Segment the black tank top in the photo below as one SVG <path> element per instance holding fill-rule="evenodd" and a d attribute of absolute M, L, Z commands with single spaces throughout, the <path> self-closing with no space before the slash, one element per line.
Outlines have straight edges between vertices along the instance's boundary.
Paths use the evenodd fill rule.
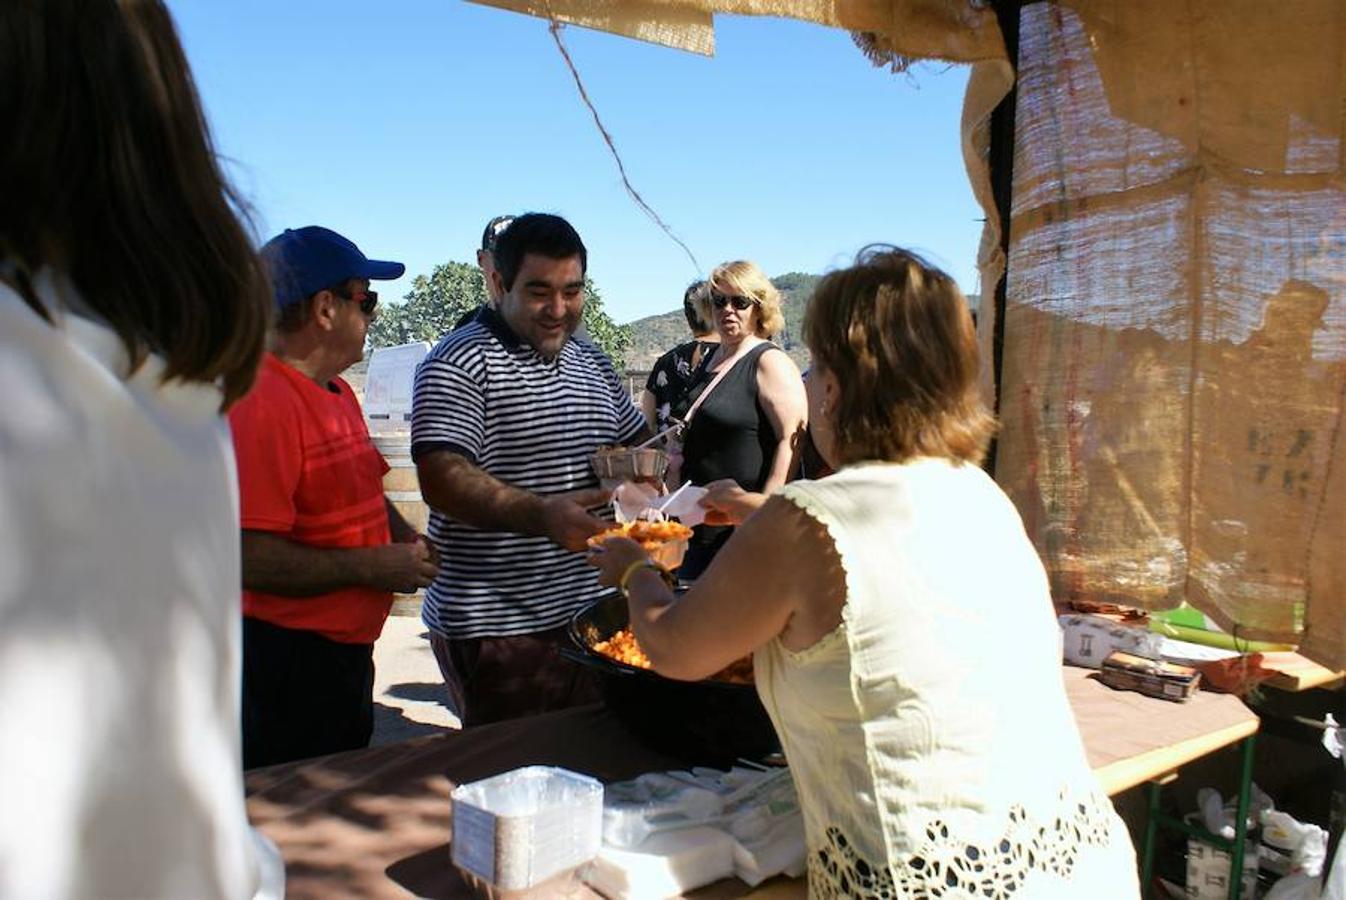
<path fill-rule="evenodd" d="M 735 364 L 696 411 L 684 435 L 683 454 L 683 477 L 700 486 L 722 478 L 732 478 L 747 491 L 761 491 L 769 474 L 775 451 L 776 437 L 770 421 L 759 403 L 757 383 L 757 365 L 761 354 L 777 348 L 768 341 L 753 348 Z M 683 563 L 678 572 L 680 578 L 691 581 L 700 575 L 732 533 L 731 527 L 701 525 L 696 527 Z M 688 394 L 694 400 L 708 385 L 715 375 L 704 365 Z"/>
<path fill-rule="evenodd" d="M 732 478 L 747 491 L 760 491 L 769 475 L 777 439 L 771 423 L 759 402 L 757 382 L 757 365 L 761 355 L 776 348 L 768 341 L 753 348 L 735 364 L 696 411 L 684 436 L 683 453 L 683 476 L 699 486 L 723 478 Z M 715 374 L 703 366 L 688 395 L 694 400 L 708 386 Z"/>

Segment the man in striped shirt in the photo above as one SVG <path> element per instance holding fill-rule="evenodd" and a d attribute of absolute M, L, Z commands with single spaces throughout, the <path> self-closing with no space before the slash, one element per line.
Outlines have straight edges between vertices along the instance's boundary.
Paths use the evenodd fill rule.
<path fill-rule="evenodd" d="M 412 449 L 424 497 L 431 509 L 429 534 L 441 553 L 441 572 L 426 593 L 423 616 L 453 704 L 466 726 L 592 701 L 598 697 L 587 672 L 556 653 L 571 615 L 603 593 L 583 556 L 586 539 L 607 526 L 596 514 L 609 500 L 588 466 L 588 456 L 600 446 L 631 443 L 646 435 L 644 422 L 607 357 L 591 343 L 573 336 L 582 316 L 587 251 L 573 227 L 561 217 L 532 213 L 516 218 L 498 237 L 492 274 L 499 303 L 441 340 L 418 369 L 413 396 Z"/>

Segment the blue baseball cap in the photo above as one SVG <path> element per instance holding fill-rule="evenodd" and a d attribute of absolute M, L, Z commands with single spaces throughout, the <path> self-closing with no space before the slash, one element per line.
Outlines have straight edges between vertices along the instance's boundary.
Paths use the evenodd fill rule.
<path fill-rule="evenodd" d="M 406 267 L 400 262 L 368 259 L 353 242 L 332 230 L 318 226 L 286 230 L 268 241 L 260 250 L 271 276 L 276 307 L 283 309 L 348 279 L 392 280 L 402 277 Z"/>

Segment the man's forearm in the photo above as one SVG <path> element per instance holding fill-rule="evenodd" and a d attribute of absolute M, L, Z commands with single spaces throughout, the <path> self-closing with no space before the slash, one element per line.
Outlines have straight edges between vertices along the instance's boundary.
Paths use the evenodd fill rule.
<path fill-rule="evenodd" d="M 281 536 L 264 532 L 244 530 L 242 534 L 242 572 L 244 588 L 282 596 L 299 597 L 313 596 L 352 586 L 369 586 L 374 582 L 377 558 L 370 548 L 318 548 L 297 543 Z"/>
<path fill-rule="evenodd" d="M 537 536 L 546 535 L 542 498 L 535 494 L 503 483 L 458 454 L 442 451 L 430 454 L 417 462 L 423 497 L 431 507 L 458 521 L 476 528 Z"/>

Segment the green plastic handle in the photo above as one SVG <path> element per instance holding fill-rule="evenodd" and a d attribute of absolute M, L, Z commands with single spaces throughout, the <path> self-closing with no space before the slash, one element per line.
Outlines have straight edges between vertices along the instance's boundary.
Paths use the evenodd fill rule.
<path fill-rule="evenodd" d="M 1296 645 L 1253 640 L 1238 638 L 1231 634 L 1211 631 L 1163 621 L 1151 617 L 1149 625 L 1151 631 L 1168 637 L 1212 647 L 1231 650 L 1243 653 L 1259 652 L 1292 651 Z"/>

